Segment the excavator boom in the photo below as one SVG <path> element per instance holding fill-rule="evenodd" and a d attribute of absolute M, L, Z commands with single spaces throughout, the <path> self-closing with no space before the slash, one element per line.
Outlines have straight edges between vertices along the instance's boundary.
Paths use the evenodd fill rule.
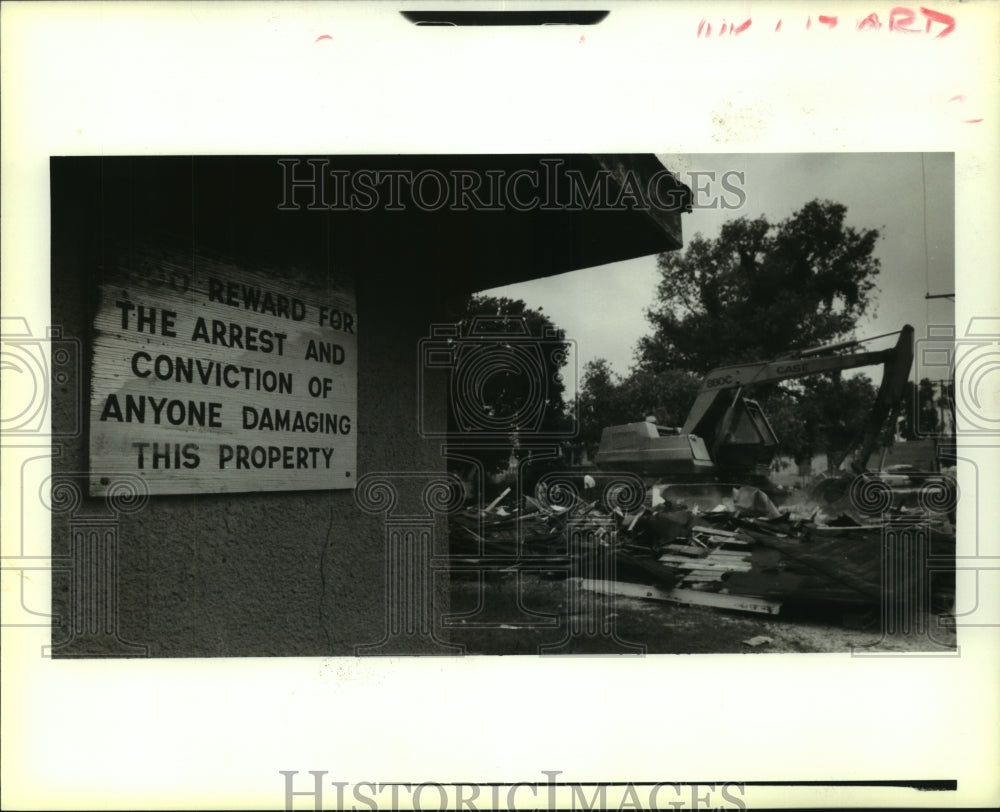
<path fill-rule="evenodd" d="M 864 467 L 875 448 L 886 419 L 902 397 L 912 361 L 914 330 L 905 324 L 894 347 L 886 350 L 839 355 L 826 353 L 845 345 L 806 351 L 798 356 L 762 362 L 721 367 L 708 373 L 682 429 L 670 431 L 650 424 L 635 423 L 605 428 L 596 460 L 599 467 L 633 470 L 647 474 L 677 474 L 707 473 L 720 469 L 764 473 L 777 448 L 777 438 L 758 404 L 742 395 L 746 387 L 840 370 L 883 364 L 883 377 L 854 465 Z"/>

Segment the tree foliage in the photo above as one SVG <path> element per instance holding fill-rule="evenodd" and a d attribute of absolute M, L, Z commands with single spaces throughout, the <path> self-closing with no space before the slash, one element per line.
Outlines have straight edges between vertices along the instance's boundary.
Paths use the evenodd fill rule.
<path fill-rule="evenodd" d="M 922 378 L 918 384 L 913 382 L 908 383 L 901 413 L 900 432 L 903 439 L 910 441 L 919 439 L 945 431 L 949 421 L 951 384 L 943 382 L 938 386 L 928 378 Z"/>
<path fill-rule="evenodd" d="M 781 450 L 794 458 L 798 462 L 806 462 L 817 454 L 826 454 L 829 469 L 836 469 L 861 438 L 867 418 L 874 404 L 877 390 L 868 376 L 863 374 L 844 379 L 838 374 L 804 379 L 794 389 L 784 388 L 762 397 L 762 405 L 778 435 Z"/>
<path fill-rule="evenodd" d="M 852 338 L 858 318 L 872 311 L 880 262 L 873 254 L 879 235 L 878 229 L 856 229 L 846 225 L 846 206 L 829 201 L 813 200 L 787 219 L 772 225 L 765 217 L 737 219 L 724 224 L 716 240 L 695 235 L 684 252 L 664 253 L 657 258 L 660 276 L 655 303 L 646 312 L 652 331 L 638 343 L 635 368 L 624 378 L 615 377 L 605 361 L 592 362 L 586 369 L 579 399 L 583 440 L 596 444 L 603 426 L 643 419 L 644 414 L 656 414 L 659 421 L 681 426 L 704 374 L 717 367 L 770 359 L 795 351 Z M 782 443 L 782 452 L 804 460 L 825 451 L 832 462 L 840 459 L 859 437 L 876 391 L 865 375 L 844 379 L 834 374 L 754 390 Z"/>
<path fill-rule="evenodd" d="M 475 439 L 481 435 L 481 427 L 486 426 L 494 439 L 500 434 L 500 441 L 471 453 L 481 459 L 489 474 L 506 468 L 512 450 L 535 434 L 565 434 L 569 423 L 564 397 L 565 391 L 562 369 L 568 362 L 568 347 L 563 334 L 542 310 L 529 307 L 523 300 L 473 294 L 466 300 L 456 317 L 458 332 L 449 406 L 449 433 L 457 439 Z"/>
<path fill-rule="evenodd" d="M 654 332 L 640 341 L 637 358 L 640 369 L 653 372 L 676 368 L 703 373 L 717 366 L 774 357 L 780 354 L 850 337 L 858 318 L 870 310 L 880 261 L 872 254 L 880 233 L 874 229 L 858 230 L 845 225 L 846 207 L 833 202 L 814 200 L 785 220 L 773 226 L 764 216 L 753 220 L 742 218 L 724 224 L 717 240 L 695 235 L 683 253 L 662 253 L 657 261 L 660 273 L 656 304 L 646 312 Z"/>
<path fill-rule="evenodd" d="M 694 400 L 700 383 L 698 376 L 683 370 L 667 370 L 649 374 L 636 371 L 624 378 L 616 374 L 605 359 L 597 359 L 586 363 L 577 404 L 580 430 L 577 439 L 592 451 L 599 442 L 602 429 L 607 426 L 640 421 L 651 415 L 662 425 L 681 425 Z"/>

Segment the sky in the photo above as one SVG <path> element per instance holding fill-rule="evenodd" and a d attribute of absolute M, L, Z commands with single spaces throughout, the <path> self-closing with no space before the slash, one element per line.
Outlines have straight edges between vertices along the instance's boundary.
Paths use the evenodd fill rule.
<path fill-rule="evenodd" d="M 925 299 L 925 294 L 955 293 L 954 230 L 954 165 L 952 153 L 804 153 L 800 154 L 689 154 L 659 155 L 660 160 L 690 186 L 698 185 L 693 213 L 681 215 L 685 245 L 696 233 L 715 238 L 726 220 L 765 215 L 771 223 L 785 219 L 814 198 L 829 199 L 847 206 L 846 224 L 859 229 L 878 228 L 882 235 L 874 251 L 881 263 L 875 307 L 859 321 L 856 336 L 862 338 L 898 330 L 907 322 L 915 327 L 917 340 L 927 335 L 927 326 L 954 323 L 954 303 L 948 299 Z M 605 357 L 618 374 L 628 374 L 638 339 L 650 331 L 643 312 L 654 302 L 658 275 L 655 255 L 488 290 L 488 294 L 523 299 L 529 306 L 542 309 L 576 343 L 575 374 L 566 375 L 570 396 L 587 360 Z M 893 338 L 870 344 L 869 350 L 890 346 Z M 742 196 L 731 189 L 742 188 Z"/>

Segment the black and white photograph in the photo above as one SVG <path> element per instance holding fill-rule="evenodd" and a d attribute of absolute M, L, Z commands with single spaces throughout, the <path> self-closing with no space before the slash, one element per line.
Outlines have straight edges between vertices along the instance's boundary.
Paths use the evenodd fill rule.
<path fill-rule="evenodd" d="M 52 158 L 52 323 L 61 325 L 67 361 L 52 380 L 54 429 L 61 451 L 50 478 L 54 554 L 74 564 L 54 579 L 53 616 L 75 620 L 53 629 L 53 656 L 215 657 L 391 654 L 696 653 L 954 650 L 956 504 L 954 374 L 946 364 L 913 363 L 916 351 L 931 360 L 951 357 L 954 290 L 954 158 L 951 154 L 609 155 Z"/>
<path fill-rule="evenodd" d="M 1000 794 L 993 772 L 998 604 L 996 525 L 997 352 L 995 90 L 983 83 L 982 65 L 996 66 L 997 8 L 980 2 L 908 8 L 860 4 L 476 4 L 120 4 L 4 3 L 3 363 L 4 808 L 519 808 L 990 807 Z"/>

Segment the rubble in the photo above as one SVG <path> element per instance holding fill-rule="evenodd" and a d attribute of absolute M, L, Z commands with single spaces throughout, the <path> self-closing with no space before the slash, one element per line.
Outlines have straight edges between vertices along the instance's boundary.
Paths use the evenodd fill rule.
<path fill-rule="evenodd" d="M 584 492 L 602 497 L 586 501 L 575 493 L 564 494 L 557 505 L 544 497 L 514 496 L 509 487 L 483 509 L 467 508 L 452 520 L 453 553 L 486 556 L 511 556 L 511 569 L 548 562 L 590 590 L 627 596 L 775 615 L 785 606 L 826 606 L 855 614 L 876 609 L 886 598 L 883 571 L 883 536 L 887 525 L 912 526 L 913 514 L 902 505 L 876 523 L 853 507 L 845 511 L 840 494 L 832 507 L 808 500 L 779 506 L 762 490 L 752 486 L 681 486 L 656 483 L 646 488 L 644 504 L 625 509 L 593 486 Z M 954 530 L 947 516 L 931 515 L 924 547 L 911 553 L 954 564 Z M 926 562 L 907 561 L 909 571 L 922 572 Z M 947 594 L 946 579 L 937 578 L 933 586 Z M 570 522 L 578 540 L 568 545 Z M 897 585 L 897 593 L 904 594 L 906 585 Z M 586 559 L 598 562 L 587 568 Z M 919 518 L 929 521 L 925 510 Z"/>

